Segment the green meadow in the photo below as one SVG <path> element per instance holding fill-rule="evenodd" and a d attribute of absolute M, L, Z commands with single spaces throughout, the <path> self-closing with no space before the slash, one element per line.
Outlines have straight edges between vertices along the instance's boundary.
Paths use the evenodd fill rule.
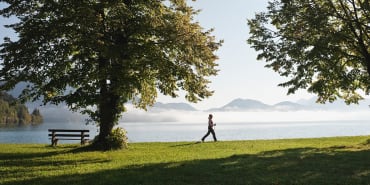
<path fill-rule="evenodd" d="M 205 185 L 235 185 L 239 184 L 266 185 L 304 184 L 311 185 L 370 185 L 370 136 L 360 136 L 356 137 L 343 137 L 304 139 L 265 140 L 229 141 L 197 143 L 191 142 L 139 143 L 129 143 L 129 149 L 117 151 L 92 151 L 87 148 L 72 144 L 62 144 L 56 147 L 43 144 L 0 144 L 0 185 L 120 185 L 190 185 L 194 184 Z"/>

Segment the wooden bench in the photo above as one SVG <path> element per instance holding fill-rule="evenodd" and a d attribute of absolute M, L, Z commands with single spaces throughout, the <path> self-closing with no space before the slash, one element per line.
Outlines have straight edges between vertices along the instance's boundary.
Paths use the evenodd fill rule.
<path fill-rule="evenodd" d="M 59 129 L 48 129 L 49 134 L 47 135 L 50 137 L 52 146 L 56 146 L 58 142 L 58 140 L 80 140 L 81 144 L 82 145 L 88 142 L 89 141 L 88 136 L 89 138 L 89 130 L 83 130 Z"/>

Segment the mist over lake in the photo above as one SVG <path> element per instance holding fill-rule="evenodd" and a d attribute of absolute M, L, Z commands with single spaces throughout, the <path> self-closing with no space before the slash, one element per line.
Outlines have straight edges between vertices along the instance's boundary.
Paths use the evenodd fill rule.
<path fill-rule="evenodd" d="M 125 128 L 128 132 L 129 142 L 150 142 L 173 141 L 199 141 L 207 130 L 207 117 L 210 112 L 214 115 L 214 121 L 217 125 L 215 129 L 218 139 L 222 141 L 231 140 L 279 139 L 290 138 L 303 138 L 322 137 L 347 136 L 370 135 L 370 119 L 367 111 L 261 111 L 233 112 L 184 111 L 169 110 L 165 111 L 151 111 L 147 112 L 140 110 L 132 110 L 124 114 L 118 126 Z M 49 128 L 79 129 L 90 129 L 90 139 L 94 137 L 98 132 L 98 128 L 94 125 L 86 125 L 84 119 L 86 118 L 77 113 L 57 111 L 50 109 L 56 115 L 63 116 L 67 120 L 53 122 L 47 121 L 41 125 L 35 126 L 16 127 L 8 128 L 0 128 L 0 143 L 51 143 L 47 136 Z M 68 143 L 68 141 L 62 141 L 62 143 Z M 207 138 L 210 142 L 211 137 Z"/>
<path fill-rule="evenodd" d="M 350 120 L 370 120 L 370 116 L 368 114 L 370 110 L 369 106 L 370 100 L 366 100 L 358 105 L 347 105 L 343 102 L 338 101 L 331 104 L 316 104 L 314 98 L 306 100 L 302 100 L 298 102 L 291 102 L 285 101 L 272 105 L 268 105 L 258 100 L 244 99 L 236 99 L 221 107 L 211 108 L 207 110 L 198 110 L 186 103 L 157 103 L 152 107 L 148 107 L 147 111 L 137 109 L 130 104 L 125 105 L 128 111 L 123 113 L 120 122 L 175 122 L 192 123 L 207 122 L 207 118 L 210 113 L 214 114 L 214 122 L 221 122 L 229 123 L 262 122 L 301 121 L 328 121 L 337 120 L 341 121 Z M 28 104 L 29 109 L 39 108 L 44 118 L 45 122 L 84 122 L 88 117 L 76 112 L 71 112 L 66 105 L 53 106 L 55 105 L 49 105 L 41 107 L 37 104 Z"/>
<path fill-rule="evenodd" d="M 339 102 L 332 104 L 321 105 L 315 104 L 313 99 L 297 102 L 281 102 L 274 105 L 268 105 L 256 100 L 244 99 L 235 99 L 235 100 L 223 106 L 209 109 L 210 110 L 197 110 L 188 104 L 182 103 L 157 103 L 147 111 L 136 109 L 130 104 L 126 105 L 128 111 L 123 114 L 118 126 L 125 128 L 128 132 L 129 142 L 198 141 L 207 132 L 208 114 L 213 114 L 213 120 L 217 125 L 215 129 L 217 137 L 220 141 L 231 140 L 279 139 L 290 138 L 299 138 L 345 136 L 370 135 L 370 120 L 368 104 L 369 100 L 360 105 L 347 106 L 343 103 Z M 99 128 L 95 125 L 85 125 L 87 117 L 77 112 L 71 112 L 66 105 L 55 106 L 51 105 L 39 107 L 39 104 L 30 104 L 27 106 L 31 109 L 37 106 L 40 110 L 44 118 L 45 123 L 35 126 L 16 127 L 8 128 L 0 128 L 0 143 L 50 143 L 48 136 L 48 129 L 90 129 L 90 140 L 97 134 Z M 62 141 L 63 144 L 69 141 Z"/>

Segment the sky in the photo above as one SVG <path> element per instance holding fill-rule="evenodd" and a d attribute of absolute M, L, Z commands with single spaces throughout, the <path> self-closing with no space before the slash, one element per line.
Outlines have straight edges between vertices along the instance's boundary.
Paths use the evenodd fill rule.
<path fill-rule="evenodd" d="M 255 99 L 268 104 L 274 104 L 283 101 L 296 101 L 300 99 L 309 99 L 316 95 L 307 93 L 305 90 L 300 90 L 295 94 L 287 96 L 287 89 L 282 87 L 278 87 L 278 84 L 288 80 L 280 76 L 272 70 L 264 67 L 265 61 L 256 61 L 257 52 L 246 43 L 249 36 L 249 29 L 247 25 L 247 19 L 253 18 L 256 12 L 267 11 L 268 0 L 234 0 L 230 1 L 222 0 L 198 0 L 196 1 L 187 1 L 196 9 L 202 10 L 195 18 L 205 29 L 214 28 L 213 34 L 218 39 L 224 39 L 224 44 L 217 52 L 219 59 L 217 62 L 219 65 L 218 69 L 220 70 L 219 74 L 215 77 L 210 78 L 212 82 L 209 87 L 216 92 L 213 96 L 196 104 L 190 104 L 194 107 L 201 110 L 206 110 L 213 107 L 220 107 L 237 98 L 250 99 Z M 162 96 L 157 100 L 165 103 L 174 102 L 185 102 L 184 98 L 179 98 L 173 99 Z"/>
<path fill-rule="evenodd" d="M 199 110 L 206 110 L 211 108 L 220 107 L 228 103 L 237 98 L 250 99 L 255 99 L 268 104 L 274 104 L 283 101 L 296 101 L 302 99 L 309 99 L 315 95 L 307 93 L 305 90 L 299 90 L 296 94 L 287 96 L 287 88 L 278 87 L 278 84 L 287 81 L 287 80 L 268 68 L 264 68 L 265 62 L 256 60 L 257 52 L 246 43 L 249 32 L 247 24 L 247 19 L 253 18 L 256 12 L 266 11 L 267 4 L 268 0 L 201 0 L 193 1 L 189 0 L 188 3 L 196 9 L 200 9 L 202 11 L 195 17 L 194 21 L 198 21 L 205 30 L 215 28 L 213 35 L 219 40 L 224 40 L 223 46 L 216 52 L 219 58 L 218 62 L 219 75 L 209 78 L 212 82 L 209 86 L 211 90 L 215 91 L 213 96 L 196 104 L 191 103 L 192 106 Z M 178 98 L 167 97 L 160 95 L 156 101 L 165 103 L 186 102 L 183 91 Z M 12 35 L 11 31 L 7 30 L 0 26 L 0 33 L 1 43 L 3 37 Z M 10 21 L 3 18 L 0 18 L 1 25 L 7 24 Z"/>

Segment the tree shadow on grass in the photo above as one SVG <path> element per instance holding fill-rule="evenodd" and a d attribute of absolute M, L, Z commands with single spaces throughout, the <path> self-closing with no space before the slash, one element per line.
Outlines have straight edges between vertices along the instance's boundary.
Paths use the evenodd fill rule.
<path fill-rule="evenodd" d="M 370 139 L 369 139 L 363 144 L 366 145 L 370 145 Z"/>
<path fill-rule="evenodd" d="M 3 153 L 0 152 L 0 159 L 3 160 L 26 160 L 36 158 L 48 157 L 53 156 L 60 154 L 71 153 L 78 153 L 94 151 L 90 146 L 86 145 L 87 146 L 71 145 L 63 145 L 55 147 L 48 145 L 44 147 L 47 148 L 53 148 L 56 150 L 45 150 L 45 152 L 41 152 L 37 150 L 41 150 L 44 148 L 40 148 L 40 146 L 29 147 L 25 147 L 23 148 L 24 152 L 12 153 L 5 152 Z M 37 152 L 28 152 L 27 148 L 31 150 L 29 151 L 33 151 L 36 149 Z"/>
<path fill-rule="evenodd" d="M 296 184 L 335 185 L 343 184 L 354 185 L 370 185 L 370 150 L 343 150 L 342 147 L 331 147 L 329 148 L 298 148 L 283 150 L 277 150 L 254 154 L 233 155 L 225 158 L 215 159 L 183 161 L 170 163 L 150 164 L 134 166 L 124 166 L 114 169 L 108 169 L 91 173 L 86 173 L 65 175 L 30 179 L 26 180 L 14 180 L 3 184 L 6 185 L 15 185 L 19 184 L 36 185 L 50 184 L 57 185 L 89 184 L 94 185 L 118 184 L 133 185 L 168 185 L 173 184 L 180 185 L 184 184 L 205 185 L 210 184 L 214 185 L 229 184 L 235 185 L 240 184 L 276 185 L 285 184 Z M 98 161 L 85 161 L 93 163 Z"/>
<path fill-rule="evenodd" d="M 87 164 L 102 163 L 108 162 L 107 160 L 94 158 L 95 159 L 75 159 L 71 158 L 67 159 L 62 159 L 49 160 L 44 158 L 49 158 L 54 156 L 66 154 L 71 153 L 86 152 L 87 150 L 82 147 L 77 146 L 73 145 L 63 145 L 58 147 L 54 147 L 56 150 L 45 150 L 45 152 L 41 152 L 37 151 L 38 150 L 42 150 L 43 148 L 39 146 L 35 146 L 36 150 L 34 147 L 29 148 L 25 147 L 23 152 L 13 153 L 0 153 L 0 176 L 1 178 L 1 173 L 5 173 L 10 174 L 16 173 L 18 174 L 22 173 L 26 174 L 30 172 L 30 169 L 37 168 L 42 170 L 46 168 L 49 170 L 56 170 L 60 166 L 68 166 L 75 167 L 77 161 L 79 165 Z M 27 152 L 27 149 L 29 149 L 37 152 Z M 45 146 L 45 148 L 53 148 L 50 146 Z"/>

